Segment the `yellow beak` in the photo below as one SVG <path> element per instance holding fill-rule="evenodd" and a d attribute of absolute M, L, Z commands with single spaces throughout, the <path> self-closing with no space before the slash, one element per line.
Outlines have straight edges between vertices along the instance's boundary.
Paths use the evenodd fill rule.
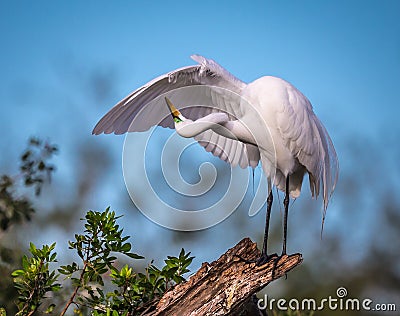
<path fill-rule="evenodd" d="M 179 118 L 179 117 L 181 114 L 177 108 L 176 110 L 176 108 L 172 103 L 166 96 L 165 99 L 165 100 L 167 104 L 172 116 L 174 117 L 172 118 Z"/>

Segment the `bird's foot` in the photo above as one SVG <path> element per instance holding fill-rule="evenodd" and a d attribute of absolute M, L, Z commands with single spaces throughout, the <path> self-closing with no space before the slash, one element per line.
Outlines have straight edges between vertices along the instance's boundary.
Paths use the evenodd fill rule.
<path fill-rule="evenodd" d="M 271 260 L 275 260 L 279 259 L 279 258 L 277 254 L 273 254 L 269 255 L 264 253 L 262 253 L 260 257 L 257 259 L 256 260 L 256 266 L 261 266 L 265 264 Z"/>
<path fill-rule="evenodd" d="M 273 259 L 279 259 L 278 255 L 276 254 L 266 255 L 268 254 L 262 253 L 259 258 L 249 260 L 249 259 L 242 258 L 241 256 L 237 255 L 234 256 L 240 259 L 240 261 L 241 261 L 247 264 L 256 263 L 256 266 L 261 266 Z"/>

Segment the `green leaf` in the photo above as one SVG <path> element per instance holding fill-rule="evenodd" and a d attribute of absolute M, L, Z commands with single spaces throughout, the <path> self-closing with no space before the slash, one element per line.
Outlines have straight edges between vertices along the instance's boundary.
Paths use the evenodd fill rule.
<path fill-rule="evenodd" d="M 30 245 L 29 249 L 32 254 L 35 254 L 37 250 L 36 246 L 31 242 L 30 241 Z"/>
<path fill-rule="evenodd" d="M 121 252 L 125 253 L 130 251 L 131 249 L 131 244 L 129 243 L 125 243 L 125 245 L 124 243 L 120 249 Z"/>
<path fill-rule="evenodd" d="M 144 257 L 134 253 L 125 253 L 125 255 L 126 255 L 133 259 L 144 259 Z"/>
<path fill-rule="evenodd" d="M 12 276 L 15 277 L 17 277 L 23 275 L 25 273 L 24 270 L 16 270 L 12 272 Z"/>

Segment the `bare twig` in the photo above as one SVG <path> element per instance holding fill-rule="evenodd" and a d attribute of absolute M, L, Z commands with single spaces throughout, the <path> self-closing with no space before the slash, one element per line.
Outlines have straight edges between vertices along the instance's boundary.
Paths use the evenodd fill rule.
<path fill-rule="evenodd" d="M 60 314 L 60 316 L 64 316 L 67 311 L 69 307 L 74 301 L 75 297 L 77 294 L 83 283 L 83 279 L 86 272 L 87 262 L 86 260 L 83 267 L 80 275 L 79 284 L 76 286 L 74 291 L 68 300 L 64 308 Z"/>

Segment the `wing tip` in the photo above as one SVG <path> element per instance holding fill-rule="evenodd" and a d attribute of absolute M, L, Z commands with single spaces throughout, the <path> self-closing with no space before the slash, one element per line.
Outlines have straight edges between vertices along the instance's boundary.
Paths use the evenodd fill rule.
<path fill-rule="evenodd" d="M 101 130 L 97 129 L 97 126 L 92 130 L 91 134 L 94 135 L 99 135 L 103 132 Z"/>
<path fill-rule="evenodd" d="M 116 135 L 121 135 L 127 133 L 125 132 L 115 130 L 109 131 L 101 129 L 97 130 L 98 129 L 94 129 L 91 134 L 96 136 L 100 135 L 104 133 L 105 135 L 112 134 L 112 133 Z"/>
<path fill-rule="evenodd" d="M 190 56 L 192 60 L 196 61 L 199 64 L 203 67 L 208 67 L 212 64 L 216 62 L 203 56 L 198 54 L 194 54 Z"/>
<path fill-rule="evenodd" d="M 199 63 L 199 64 L 203 64 L 201 63 L 204 62 L 205 59 L 206 58 L 198 54 L 193 54 L 189 57 L 193 60 Z"/>
<path fill-rule="evenodd" d="M 100 125 L 101 121 L 102 120 L 100 120 L 93 129 L 91 134 L 94 135 L 99 135 L 103 133 L 104 132 L 105 134 L 105 132 L 104 128 Z"/>

